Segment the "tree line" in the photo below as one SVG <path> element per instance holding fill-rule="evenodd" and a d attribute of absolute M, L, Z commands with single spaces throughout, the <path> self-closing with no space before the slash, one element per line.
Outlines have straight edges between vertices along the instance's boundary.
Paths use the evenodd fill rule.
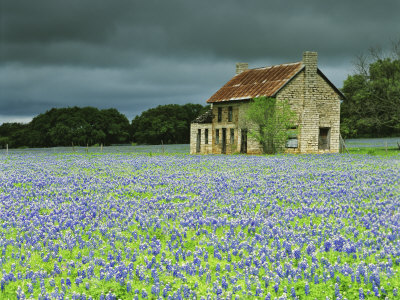
<path fill-rule="evenodd" d="M 395 137 L 400 136 L 400 40 L 393 44 L 390 52 L 385 55 L 376 48 L 371 48 L 367 54 L 358 56 L 355 62 L 355 74 L 348 76 L 344 83 L 342 90 L 346 98 L 341 105 L 341 132 L 344 137 Z"/>
<path fill-rule="evenodd" d="M 7 144 L 9 148 L 36 147 L 75 146 L 125 144 L 134 142 L 142 144 L 179 143 L 189 143 L 190 135 L 190 122 L 207 108 L 198 104 L 189 104 L 181 105 L 171 104 L 156 107 L 145 111 L 130 122 L 127 117 L 114 108 L 100 110 L 93 107 L 83 107 L 53 108 L 35 117 L 28 124 L 14 123 L 3 123 L 0 127 L 0 148 L 5 148 Z"/>

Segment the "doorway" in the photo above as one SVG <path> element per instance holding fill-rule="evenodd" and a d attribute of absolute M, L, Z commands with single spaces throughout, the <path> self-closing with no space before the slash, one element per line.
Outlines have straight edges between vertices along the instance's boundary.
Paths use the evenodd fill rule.
<path fill-rule="evenodd" d="M 200 153 L 200 149 L 201 135 L 201 129 L 198 129 L 197 135 L 196 148 L 196 152 L 199 153 Z"/>
<path fill-rule="evenodd" d="M 330 138 L 330 128 L 326 127 L 322 127 L 320 128 L 319 129 L 318 149 L 321 150 L 329 150 L 330 148 L 330 142 L 329 144 Z"/>
<path fill-rule="evenodd" d="M 226 128 L 222 128 L 222 154 L 226 154 Z"/>
<path fill-rule="evenodd" d="M 247 153 L 247 129 L 241 129 L 241 144 L 240 153 L 245 153 L 243 154 Z"/>

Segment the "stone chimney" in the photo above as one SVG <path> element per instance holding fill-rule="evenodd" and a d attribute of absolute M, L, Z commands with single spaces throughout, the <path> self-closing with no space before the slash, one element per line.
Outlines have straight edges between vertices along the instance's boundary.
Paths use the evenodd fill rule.
<path fill-rule="evenodd" d="M 303 109 L 301 117 L 301 129 L 299 145 L 300 151 L 304 153 L 318 151 L 319 118 L 316 102 L 319 98 L 317 91 L 317 82 L 318 78 L 317 71 L 317 52 L 306 51 L 303 54 L 302 62 L 305 67 L 304 80 L 304 92 Z"/>
<path fill-rule="evenodd" d="M 316 75 L 317 71 L 317 66 L 318 56 L 317 52 L 306 51 L 304 52 L 303 53 L 303 59 L 302 61 L 305 66 L 305 70 L 306 74 L 312 75 Z"/>
<path fill-rule="evenodd" d="M 237 75 L 248 69 L 248 63 L 236 63 L 236 75 Z"/>

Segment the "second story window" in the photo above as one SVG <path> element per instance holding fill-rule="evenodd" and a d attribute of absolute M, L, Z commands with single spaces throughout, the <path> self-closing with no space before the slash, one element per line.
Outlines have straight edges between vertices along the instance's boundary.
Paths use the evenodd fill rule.
<path fill-rule="evenodd" d="M 221 122 L 222 120 L 222 107 L 218 107 L 218 122 Z"/>
<path fill-rule="evenodd" d="M 229 106 L 228 109 L 228 122 L 232 122 L 233 118 L 233 110 L 232 106 Z"/>

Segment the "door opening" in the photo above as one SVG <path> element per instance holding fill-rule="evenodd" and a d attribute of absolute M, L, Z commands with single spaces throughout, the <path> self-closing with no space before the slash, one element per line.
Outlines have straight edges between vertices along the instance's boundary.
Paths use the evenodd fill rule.
<path fill-rule="evenodd" d="M 222 153 L 225 154 L 226 154 L 226 128 L 222 128 Z"/>
<path fill-rule="evenodd" d="M 240 152 L 243 153 L 247 153 L 247 129 L 241 129 L 241 145 Z"/>
<path fill-rule="evenodd" d="M 330 128 L 325 127 L 321 127 L 322 128 L 319 128 L 318 150 L 329 150 L 330 148 Z"/>
<path fill-rule="evenodd" d="M 200 153 L 200 149 L 201 135 L 201 129 L 198 129 L 197 137 L 196 148 L 196 152 L 199 153 Z"/>

